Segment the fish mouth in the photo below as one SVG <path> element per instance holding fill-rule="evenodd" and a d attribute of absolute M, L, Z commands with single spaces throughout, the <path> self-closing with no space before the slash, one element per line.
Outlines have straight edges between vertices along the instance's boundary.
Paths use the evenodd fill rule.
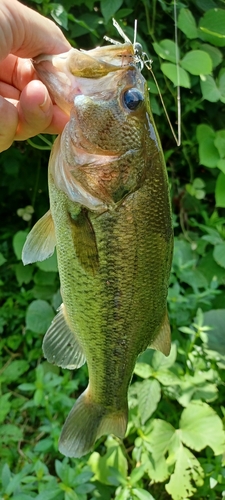
<path fill-rule="evenodd" d="M 116 87 L 116 83 L 117 79 L 116 74 L 135 66 L 133 44 L 126 43 L 113 46 L 98 47 L 95 49 L 88 51 L 72 49 L 65 53 L 57 55 L 41 55 L 33 60 L 33 65 L 39 77 L 47 87 L 53 101 L 65 112 L 69 114 L 73 106 L 74 97 L 77 95 L 91 95 L 100 91 L 112 89 L 112 86 Z"/>

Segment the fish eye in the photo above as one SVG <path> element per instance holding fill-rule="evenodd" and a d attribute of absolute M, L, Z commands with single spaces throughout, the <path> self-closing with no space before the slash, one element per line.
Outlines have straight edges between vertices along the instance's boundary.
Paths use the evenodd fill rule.
<path fill-rule="evenodd" d="M 142 94 L 139 90 L 135 88 L 131 88 L 124 92 L 123 99 L 125 105 L 129 110 L 134 111 L 141 105 L 144 99 L 143 95 Z"/>

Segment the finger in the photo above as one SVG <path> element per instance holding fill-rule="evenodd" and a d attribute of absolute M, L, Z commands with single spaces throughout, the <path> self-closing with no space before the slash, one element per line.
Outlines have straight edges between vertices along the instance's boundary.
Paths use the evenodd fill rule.
<path fill-rule="evenodd" d="M 34 68 L 30 59 L 23 59 L 13 55 L 9 54 L 4 60 L 5 61 L 0 61 L 0 81 L 10 85 L 21 91 L 29 82 L 35 78 L 36 74 Z"/>
<path fill-rule="evenodd" d="M 18 124 L 18 115 L 17 108 L 11 103 L 7 101 L 7 100 L 0 96 L 0 152 L 1 152 L 9 148 L 14 140 L 15 135 Z"/>
<path fill-rule="evenodd" d="M 10 52 L 21 57 L 34 57 L 42 53 L 53 54 L 68 51 L 71 47 L 69 43 L 64 36 L 60 29 L 56 26 L 54 22 L 42 16 L 38 13 L 26 6 L 15 0 L 1 0 L 0 17 L 0 34 L 1 50 L 0 59 L 3 60 Z"/>
<path fill-rule="evenodd" d="M 47 90 L 43 83 L 37 80 L 33 80 L 25 87 L 21 94 L 18 106 L 19 122 L 16 133 L 15 140 L 24 140 L 43 132 L 51 123 L 53 115 L 53 105 Z"/>
<path fill-rule="evenodd" d="M 60 109 L 57 105 L 53 105 L 53 115 L 52 120 L 50 124 L 46 129 L 47 130 L 43 131 L 44 133 L 53 134 L 60 134 L 63 130 L 70 117 Z"/>

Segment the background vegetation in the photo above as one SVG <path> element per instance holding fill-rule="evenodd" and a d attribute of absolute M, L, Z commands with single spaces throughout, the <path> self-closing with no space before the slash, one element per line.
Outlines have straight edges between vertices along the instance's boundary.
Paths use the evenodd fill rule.
<path fill-rule="evenodd" d="M 42 357 L 42 338 L 60 303 L 56 258 L 24 268 L 20 259 L 22 246 L 29 228 L 48 210 L 47 169 L 50 137 L 32 139 L 43 149 L 35 149 L 31 143 L 18 143 L 0 155 L 1 171 L 0 293 L 1 307 L 0 320 L 1 382 L 0 405 L 0 491 L 2 499 L 36 500 L 111 500 L 150 500 L 221 499 L 225 497 L 225 472 L 223 455 L 225 450 L 224 420 L 225 322 L 225 126 L 224 118 L 225 102 L 225 18 L 224 1 L 203 0 L 178 2 L 178 41 L 180 53 L 182 122 L 182 147 L 176 147 L 149 72 L 144 73 L 149 83 L 152 106 L 167 161 L 174 215 L 175 247 L 168 302 L 173 340 L 171 355 L 166 359 L 159 352 L 147 351 L 138 360 L 129 394 L 130 418 L 127 435 L 123 443 L 111 436 L 98 442 L 94 451 L 81 459 L 66 459 L 59 454 L 57 444 L 62 425 L 74 401 L 87 384 L 87 368 L 83 367 L 74 373 L 49 365 Z M 173 2 L 161 0 L 101 0 L 67 0 L 61 1 L 31 0 L 24 3 L 55 20 L 62 28 L 73 45 L 80 48 L 92 48 L 103 43 L 104 34 L 119 39 L 111 21 L 113 15 L 132 41 L 134 19 L 138 18 L 138 40 L 153 61 L 153 68 L 172 122 L 176 123 L 176 82 Z"/>

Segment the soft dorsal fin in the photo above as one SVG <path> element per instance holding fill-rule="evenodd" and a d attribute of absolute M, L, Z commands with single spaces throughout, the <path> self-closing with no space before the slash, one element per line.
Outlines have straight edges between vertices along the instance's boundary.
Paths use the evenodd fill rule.
<path fill-rule="evenodd" d="M 22 255 L 22 260 L 24 265 L 36 262 L 45 260 L 53 254 L 56 243 L 55 234 L 54 223 L 51 214 L 50 209 L 34 226 L 28 235 L 23 248 Z"/>
<path fill-rule="evenodd" d="M 63 368 L 72 369 L 78 368 L 84 364 L 86 360 L 85 356 L 75 333 L 70 330 L 65 318 L 65 306 L 62 304 L 59 309 L 58 313 L 53 320 L 45 335 L 43 342 L 43 349 L 44 355 L 50 363 L 54 364 Z"/>
<path fill-rule="evenodd" d="M 153 341 L 149 346 L 149 348 L 154 349 L 161 351 L 164 355 L 168 356 L 170 352 L 171 346 L 171 334 L 169 321 L 167 312 L 167 310 L 159 332 L 155 339 Z"/>

